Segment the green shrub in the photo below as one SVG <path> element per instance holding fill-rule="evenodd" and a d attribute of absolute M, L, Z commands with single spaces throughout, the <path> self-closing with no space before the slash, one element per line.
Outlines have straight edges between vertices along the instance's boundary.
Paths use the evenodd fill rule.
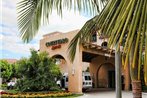
<path fill-rule="evenodd" d="M 1 84 L 0 87 L 0 89 L 5 90 L 7 89 L 7 84 Z"/>
<path fill-rule="evenodd" d="M 50 90 L 53 91 L 63 91 L 57 86 L 53 87 L 51 87 Z"/>
<path fill-rule="evenodd" d="M 147 86 L 143 86 L 142 89 L 142 91 L 147 92 Z"/>
<path fill-rule="evenodd" d="M 13 64 L 9 64 L 6 60 L 0 60 L 0 64 L 1 72 L 2 83 L 4 83 L 11 79 L 12 76 L 13 78 L 13 71 L 14 67 Z"/>
<path fill-rule="evenodd" d="M 17 72 L 21 77 L 17 82 L 17 88 L 21 91 L 47 91 L 51 89 L 51 87 L 53 87 L 57 86 L 55 79 L 55 78 L 59 79 L 61 75 L 61 73 L 59 68 L 60 67 L 56 65 L 54 60 L 48 57 L 48 54 L 46 52 L 42 52 L 38 53 L 37 51 L 33 50 L 31 50 L 31 55 L 29 59 L 25 58 L 24 58 L 17 62 L 18 67 L 17 68 Z"/>

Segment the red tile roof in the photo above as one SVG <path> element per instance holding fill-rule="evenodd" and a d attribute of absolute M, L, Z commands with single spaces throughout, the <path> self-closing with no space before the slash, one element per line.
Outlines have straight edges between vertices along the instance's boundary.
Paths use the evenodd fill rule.
<path fill-rule="evenodd" d="M 12 64 L 18 61 L 16 60 L 18 59 L 2 59 L 5 60 L 9 63 Z"/>

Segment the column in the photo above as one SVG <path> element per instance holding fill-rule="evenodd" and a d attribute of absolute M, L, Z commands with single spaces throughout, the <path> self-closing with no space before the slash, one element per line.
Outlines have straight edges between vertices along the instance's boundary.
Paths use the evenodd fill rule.
<path fill-rule="evenodd" d="M 73 63 L 70 63 L 69 74 L 69 75 L 68 90 L 73 93 L 82 93 L 82 63 L 83 65 L 82 60 L 82 49 L 81 48 L 77 48 L 76 53 L 76 55 Z"/>

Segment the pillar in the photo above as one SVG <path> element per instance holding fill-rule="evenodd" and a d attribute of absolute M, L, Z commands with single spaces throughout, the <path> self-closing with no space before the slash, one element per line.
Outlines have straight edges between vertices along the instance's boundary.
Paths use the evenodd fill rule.
<path fill-rule="evenodd" d="M 69 76 L 68 89 L 70 92 L 75 93 L 82 93 L 82 63 L 83 65 L 82 60 L 82 49 L 78 47 L 80 46 L 77 46 L 78 48 L 77 47 L 75 58 L 73 63 L 70 62 Z"/>

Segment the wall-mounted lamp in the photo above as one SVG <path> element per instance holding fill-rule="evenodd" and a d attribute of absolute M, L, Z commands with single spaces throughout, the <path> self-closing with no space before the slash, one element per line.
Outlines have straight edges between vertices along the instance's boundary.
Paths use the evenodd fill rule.
<path fill-rule="evenodd" d="M 73 66 L 72 71 L 72 75 L 76 74 L 75 73 L 75 68 Z"/>

